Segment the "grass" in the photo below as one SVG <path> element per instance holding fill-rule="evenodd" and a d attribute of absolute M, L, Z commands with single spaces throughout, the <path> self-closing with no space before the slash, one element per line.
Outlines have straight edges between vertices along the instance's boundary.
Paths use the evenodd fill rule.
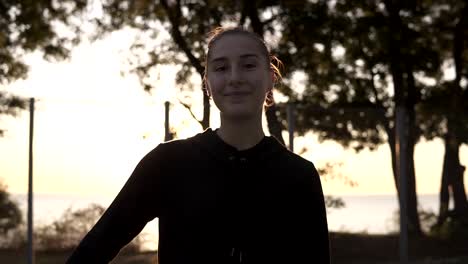
<path fill-rule="evenodd" d="M 399 237 L 396 235 L 377 235 L 346 233 L 331 233 L 331 249 L 333 264 L 352 264 L 399 263 Z M 440 264 L 444 263 L 459 264 L 468 264 L 468 239 L 448 240 L 442 240 L 425 236 L 427 237 L 412 238 L 409 242 L 409 255 L 410 263 L 419 264 Z"/>
<path fill-rule="evenodd" d="M 115 264 L 157 264 L 156 252 L 144 252 L 136 254 L 120 254 L 110 263 Z M 61 264 L 65 263 L 66 259 L 71 254 L 67 250 L 66 252 L 60 251 L 62 252 L 40 252 L 36 253 L 35 258 L 35 264 Z M 27 256 L 25 250 L 0 250 L 0 263 L 11 264 L 22 264 L 27 263 Z"/>
<path fill-rule="evenodd" d="M 332 264 L 398 264 L 399 254 L 398 247 L 399 238 L 395 235 L 377 235 L 346 233 L 330 233 L 331 244 Z M 410 239 L 409 246 L 410 264 L 468 264 L 468 239 L 451 240 L 451 241 L 440 240 L 428 237 Z M 156 252 L 144 252 L 136 254 L 120 254 L 114 259 L 113 264 L 153 264 L 157 263 Z M 71 252 L 38 252 L 35 259 L 37 264 L 63 264 Z M 6 250 L 0 251 L 0 263 L 16 264 L 20 264 L 26 263 L 25 249 L 16 251 L 12 250 Z"/>

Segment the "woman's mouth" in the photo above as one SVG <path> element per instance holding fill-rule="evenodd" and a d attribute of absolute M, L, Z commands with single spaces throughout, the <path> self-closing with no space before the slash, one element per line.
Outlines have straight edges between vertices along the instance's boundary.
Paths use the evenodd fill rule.
<path fill-rule="evenodd" d="M 234 92 L 230 92 L 223 94 L 226 96 L 231 96 L 238 97 L 245 96 L 250 94 L 250 92 L 244 91 L 232 91 Z"/>

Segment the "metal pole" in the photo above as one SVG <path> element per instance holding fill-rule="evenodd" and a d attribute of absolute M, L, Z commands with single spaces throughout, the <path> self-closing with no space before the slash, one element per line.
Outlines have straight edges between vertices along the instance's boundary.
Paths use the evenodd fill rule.
<path fill-rule="evenodd" d="M 165 139 L 163 140 L 167 141 L 172 140 L 172 136 L 170 130 L 169 118 L 169 114 L 170 102 L 166 101 L 165 104 Z"/>
<path fill-rule="evenodd" d="M 294 152 L 294 131 L 295 127 L 294 118 L 295 118 L 294 113 L 294 104 L 292 103 L 288 103 L 287 106 L 287 119 L 288 123 L 289 139 L 289 148 L 291 152 Z"/>
<path fill-rule="evenodd" d="M 28 187 L 28 220 L 27 226 L 28 230 L 27 231 L 28 243 L 27 247 L 28 251 L 27 256 L 28 254 L 28 264 L 32 264 L 35 262 L 34 259 L 33 233 L 33 140 L 34 118 L 34 108 L 35 99 L 30 97 L 30 103 L 29 107 L 30 111 L 30 124 L 29 147 L 29 164 Z"/>
<path fill-rule="evenodd" d="M 399 193 L 400 207 L 400 245 L 399 249 L 400 255 L 400 263 L 404 264 L 408 263 L 408 229 L 407 206 L 407 153 L 407 117 L 406 110 L 404 106 L 396 106 L 396 143 L 398 174 Z"/>

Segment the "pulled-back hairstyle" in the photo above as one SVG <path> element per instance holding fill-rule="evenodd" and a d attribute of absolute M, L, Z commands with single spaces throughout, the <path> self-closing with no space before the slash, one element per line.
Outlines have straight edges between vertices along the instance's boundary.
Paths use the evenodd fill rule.
<path fill-rule="evenodd" d="M 250 37 L 258 43 L 260 48 L 262 52 L 265 57 L 266 63 L 270 69 L 273 73 L 274 79 L 274 84 L 279 83 L 282 78 L 281 72 L 280 70 L 283 66 L 282 62 L 275 56 L 271 54 L 264 40 L 258 35 L 244 28 L 240 27 L 217 27 L 210 32 L 208 36 L 208 44 L 206 56 L 205 61 L 205 68 L 204 79 L 206 82 L 208 63 L 209 59 L 213 45 L 220 39 L 225 35 L 238 34 L 242 34 Z M 265 106 L 270 106 L 274 104 L 272 89 L 267 94 Z M 204 88 L 207 89 L 207 87 Z"/>

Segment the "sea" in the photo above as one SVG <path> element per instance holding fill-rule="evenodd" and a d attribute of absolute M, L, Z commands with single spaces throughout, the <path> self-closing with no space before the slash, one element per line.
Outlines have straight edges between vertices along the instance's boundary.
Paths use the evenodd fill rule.
<path fill-rule="evenodd" d="M 327 209 L 327 218 L 330 231 L 349 232 L 355 232 L 373 234 L 383 234 L 398 231 L 398 219 L 396 216 L 398 208 L 398 201 L 396 195 L 335 195 L 332 197 L 341 198 L 344 202 L 344 207 L 337 209 Z M 64 212 L 69 208 L 73 210 L 87 207 L 91 204 L 95 203 L 105 207 L 109 206 L 112 201 L 112 197 L 67 195 L 45 194 L 35 194 L 33 199 L 34 225 L 36 226 L 49 224 L 60 219 Z M 144 248 L 148 250 L 153 250 L 157 249 L 158 234 L 157 219 L 148 223 L 142 232 L 145 241 Z M 438 194 L 426 194 L 422 195 L 418 195 L 419 208 L 428 211 L 437 212 L 439 204 L 438 199 Z M 26 219 L 27 205 L 27 195 L 23 194 L 12 194 L 12 198 L 18 203 Z"/>

